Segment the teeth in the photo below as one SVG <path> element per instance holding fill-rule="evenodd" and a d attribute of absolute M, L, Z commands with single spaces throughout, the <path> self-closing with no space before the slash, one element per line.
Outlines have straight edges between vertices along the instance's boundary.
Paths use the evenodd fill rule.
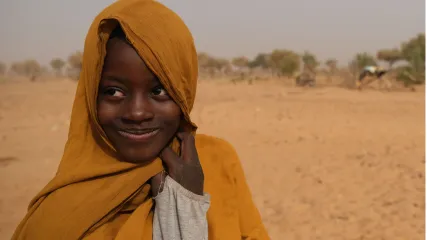
<path fill-rule="evenodd" d="M 142 132 L 134 132 L 124 131 L 127 133 L 135 135 L 142 135 L 151 133 L 155 131 L 156 130 L 150 130 L 152 131 Z"/>
<path fill-rule="evenodd" d="M 133 132 L 128 132 L 131 134 L 138 135 L 142 135 L 147 134 L 152 132 L 153 131 L 149 132 L 145 132 L 141 133 Z"/>

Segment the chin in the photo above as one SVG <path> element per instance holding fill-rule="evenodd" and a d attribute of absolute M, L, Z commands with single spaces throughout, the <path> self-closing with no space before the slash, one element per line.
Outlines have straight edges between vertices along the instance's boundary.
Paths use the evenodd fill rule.
<path fill-rule="evenodd" d="M 155 160 L 158 156 L 160 151 L 157 153 L 153 152 L 139 151 L 135 151 L 130 150 L 126 151 L 120 151 L 122 156 L 121 160 L 126 162 L 145 165 L 150 163 Z"/>

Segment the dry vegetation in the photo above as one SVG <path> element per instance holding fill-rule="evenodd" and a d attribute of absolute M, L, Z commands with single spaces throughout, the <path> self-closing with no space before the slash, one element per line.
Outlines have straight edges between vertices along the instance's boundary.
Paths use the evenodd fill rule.
<path fill-rule="evenodd" d="M 424 239 L 425 199 L 425 94 L 423 85 L 416 86 L 417 92 L 401 91 L 385 92 L 370 89 L 360 92 L 338 86 L 350 86 L 355 73 L 365 64 L 376 64 L 376 58 L 366 53 L 357 54 L 347 68 L 341 69 L 333 58 L 325 62 L 326 70 L 321 69 L 321 64 L 307 51 L 300 56 L 292 51 L 278 50 L 268 54 L 261 54 L 252 60 L 242 57 L 229 61 L 214 58 L 206 54 L 200 53 L 201 76 L 195 108 L 191 116 L 200 127 L 199 131 L 225 138 L 235 146 L 241 158 L 252 193 L 272 239 L 356 239 L 375 240 Z M 76 77 L 81 66 L 81 52 L 76 52 L 67 60 L 53 59 L 51 63 L 54 70 L 50 81 L 41 75 L 48 75 L 35 60 L 10 65 L 9 69 L 0 63 L 0 73 L 6 74 L 5 81 L 0 81 L 0 190 L 3 194 L 0 198 L 0 239 L 9 239 L 14 229 L 25 213 L 29 201 L 47 182 L 54 174 L 61 157 L 68 130 L 69 120 L 76 82 L 57 78 L 65 76 Z M 408 85 L 424 83 L 424 60 L 425 52 L 424 35 L 420 35 L 403 44 L 400 49 L 378 51 L 377 58 L 387 62 L 394 69 L 388 77 Z M 293 77 L 304 70 L 315 74 L 319 84 L 316 88 L 296 88 Z M 394 67 L 399 60 L 408 63 L 402 67 Z M 251 84 L 235 84 L 241 79 Z M 29 83 L 28 78 L 37 81 Z"/>
<path fill-rule="evenodd" d="M 346 67 L 340 67 L 336 59 L 332 58 L 326 60 L 323 64 L 310 52 L 306 51 L 301 54 L 287 49 L 276 49 L 269 53 L 259 53 L 253 60 L 242 55 L 229 60 L 224 58 L 217 58 L 203 52 L 199 53 L 200 77 L 206 79 L 228 78 L 234 83 L 240 81 L 248 81 L 251 85 L 254 80 L 273 78 L 286 78 L 294 80 L 297 76 L 306 75 L 310 78 L 327 78 L 326 84 L 331 85 L 333 78 L 339 78 L 341 82 L 335 83 L 340 86 L 353 87 L 355 80 L 363 67 L 370 65 L 378 65 L 378 61 L 382 61 L 388 64 L 388 76 L 394 82 L 401 82 L 406 87 L 419 84 L 424 84 L 425 80 L 425 34 L 421 33 L 401 44 L 400 48 L 378 50 L 376 57 L 366 52 L 356 54 Z M 68 57 L 67 61 L 56 57 L 50 61 L 50 68 L 42 66 L 35 60 L 31 59 L 13 63 L 9 67 L 4 63 L 0 62 L 0 75 L 29 77 L 33 82 L 42 76 L 53 75 L 60 77 L 65 76 L 70 78 L 77 79 L 82 65 L 82 52 L 76 51 Z M 402 63 L 401 67 L 393 68 L 396 63 Z"/>

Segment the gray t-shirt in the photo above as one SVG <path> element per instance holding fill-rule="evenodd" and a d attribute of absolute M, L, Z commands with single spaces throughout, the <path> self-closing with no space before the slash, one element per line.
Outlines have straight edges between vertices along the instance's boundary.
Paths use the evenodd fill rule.
<path fill-rule="evenodd" d="M 210 195 L 205 192 L 203 196 L 195 194 L 183 187 L 169 176 L 166 177 L 162 192 L 157 195 L 154 199 L 155 203 L 154 217 L 153 222 L 153 240 L 208 240 L 208 235 L 207 212 L 210 206 Z"/>

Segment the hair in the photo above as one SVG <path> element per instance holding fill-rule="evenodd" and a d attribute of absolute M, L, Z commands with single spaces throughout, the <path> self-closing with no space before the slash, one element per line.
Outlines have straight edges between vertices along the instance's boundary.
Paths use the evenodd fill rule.
<path fill-rule="evenodd" d="M 123 30 L 121 26 L 120 25 L 119 23 L 113 30 L 110 35 L 108 39 L 117 38 L 121 40 L 125 40 L 127 43 L 127 39 L 126 35 Z"/>

